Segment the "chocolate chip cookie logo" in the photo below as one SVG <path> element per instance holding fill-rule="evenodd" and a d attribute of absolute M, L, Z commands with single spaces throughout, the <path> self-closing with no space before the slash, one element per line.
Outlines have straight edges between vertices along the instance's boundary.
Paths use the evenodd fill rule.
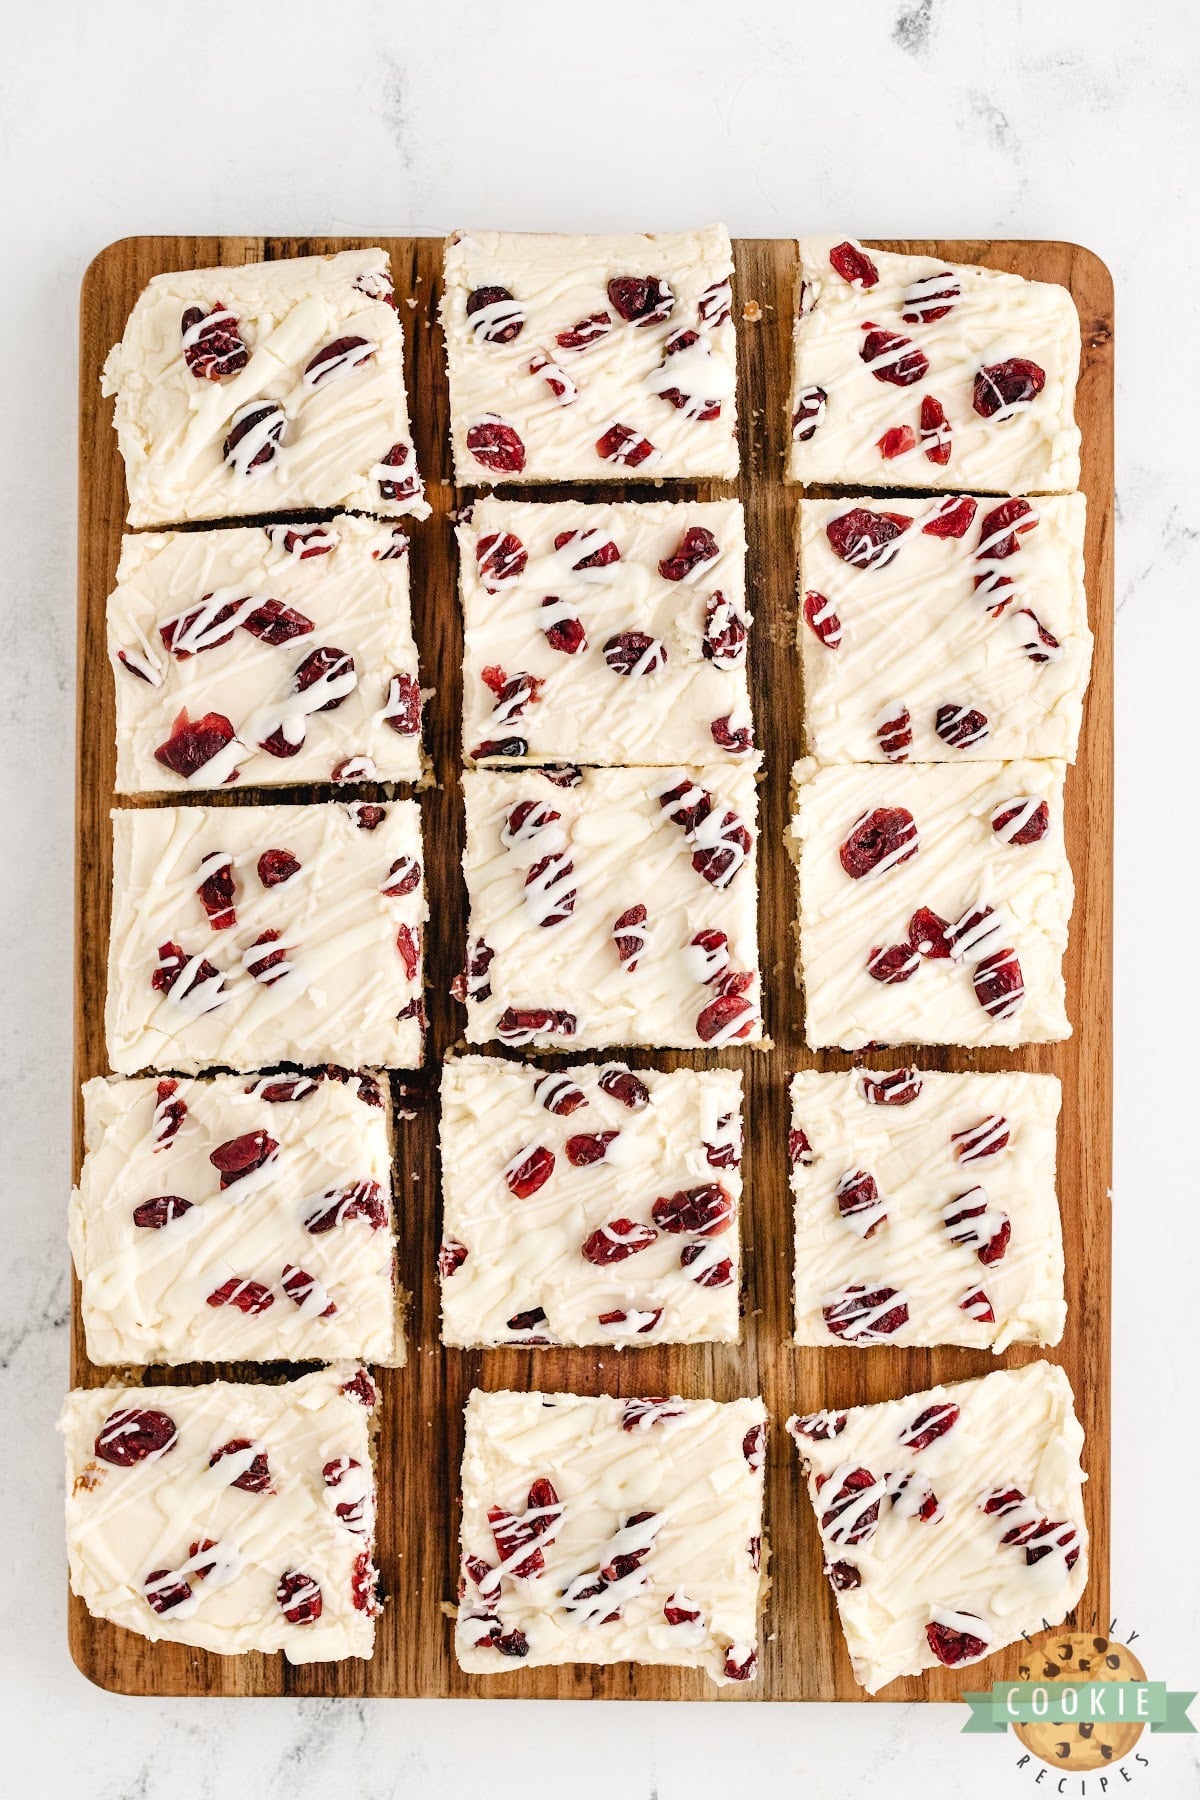
<path fill-rule="evenodd" d="M 1126 1719 L 1082 1716 L 1082 1712 L 1074 1719 L 1057 1722 L 1047 1719 L 1014 1725 L 1015 1736 L 1043 1762 L 1078 1772 L 1097 1770 L 1131 1755 L 1146 1728 L 1146 1720 L 1134 1717 Z M 1146 1682 L 1146 1673 L 1138 1658 L 1126 1647 L 1102 1636 L 1079 1633 L 1061 1636 L 1055 1643 L 1035 1652 L 1021 1667 L 1022 1679 L 1046 1686 L 1085 1683 Z"/>

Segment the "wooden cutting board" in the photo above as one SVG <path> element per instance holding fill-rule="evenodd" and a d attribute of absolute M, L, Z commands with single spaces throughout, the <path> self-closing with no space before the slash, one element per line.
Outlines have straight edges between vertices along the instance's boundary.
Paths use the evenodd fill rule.
<path fill-rule="evenodd" d="M 428 936 L 429 1065 L 392 1083 L 411 1115 L 398 1125 L 399 1278 L 412 1297 L 408 1367 L 383 1375 L 378 1558 L 387 1597 L 373 1661 L 289 1667 L 281 1656 L 230 1658 L 145 1640 L 91 1617 L 72 1596 L 68 1635 L 77 1666 L 101 1687 L 133 1694 L 263 1694 L 772 1699 L 859 1699 L 821 1563 L 817 1531 L 783 1422 L 791 1412 L 878 1400 L 991 1370 L 992 1354 L 961 1349 L 800 1349 L 791 1344 L 791 1213 L 787 1182 L 788 1074 L 799 1067 L 846 1068 L 854 1058 L 805 1049 L 793 972 L 794 877 L 784 843 L 791 766 L 801 747 L 793 546 L 797 492 L 781 479 L 788 428 L 795 245 L 783 239 L 738 242 L 736 299 L 752 316 L 738 326 L 742 475 L 737 486 L 672 484 L 657 496 L 708 498 L 736 491 L 747 509 L 755 714 L 768 777 L 761 791 L 760 922 L 766 1020 L 773 1049 L 636 1056 L 652 1066 L 726 1062 L 746 1071 L 745 1325 L 741 1345 L 663 1346 L 617 1352 L 567 1348 L 446 1351 L 438 1343 L 436 1090 L 439 1061 L 462 1036 L 462 1011 L 447 995 L 465 939 L 459 744 L 461 635 L 450 512 L 466 497 L 451 485 L 443 348 L 436 320 L 441 261 L 440 239 L 129 238 L 106 248 L 89 267 L 82 289 L 80 434 L 76 1082 L 106 1072 L 103 1015 L 110 895 L 115 706 L 105 647 L 105 603 L 117 565 L 125 506 L 123 475 L 99 370 L 144 283 L 161 271 L 296 256 L 382 242 L 390 253 L 405 324 L 413 429 L 434 515 L 413 528 L 413 610 L 424 684 L 437 687 L 425 720 L 437 783 L 421 797 L 433 917 Z M 622 1666 L 522 1669 L 502 1677 L 466 1677 L 454 1663 L 447 1606 L 455 1597 L 462 1403 L 473 1385 L 596 1393 L 764 1396 L 772 1418 L 766 1503 L 772 1578 L 757 1683 L 715 1690 L 699 1672 Z M 1063 1345 L 1048 1354 L 1068 1370 L 1085 1430 L 1091 1574 L 1078 1622 L 1108 1621 L 1112 832 L 1112 280 L 1094 254 L 1063 242 L 904 242 L 879 247 L 992 266 L 1067 285 L 1080 309 L 1084 351 L 1077 403 L 1088 505 L 1087 579 L 1095 658 L 1079 762 L 1068 782 L 1066 832 L 1078 892 L 1067 969 L 1071 1040 L 1017 1051 L 924 1051 L 922 1067 L 1050 1070 L 1064 1084 L 1058 1160 L 1070 1313 Z M 892 1683 L 883 1699 L 946 1699 L 1017 1669 L 1017 1647 L 983 1665 Z M 281 1376 L 246 1364 L 149 1372 L 147 1382 Z M 89 1386 L 115 1377 L 87 1363 L 75 1287 L 72 1380 Z M 319 798 L 329 790 L 295 787 L 216 796 L 218 803 Z M 605 483 L 572 491 L 592 499 L 655 497 L 648 487 Z M 1013 1367 L 1039 1354 L 1018 1346 L 998 1360 Z M 81 1112 L 77 1097 L 73 1165 L 82 1161 Z M 869 1060 L 892 1067 L 907 1060 L 898 1050 Z"/>

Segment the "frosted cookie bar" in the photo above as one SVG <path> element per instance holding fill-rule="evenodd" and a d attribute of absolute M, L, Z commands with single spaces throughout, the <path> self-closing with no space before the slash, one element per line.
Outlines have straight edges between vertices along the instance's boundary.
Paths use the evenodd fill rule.
<path fill-rule="evenodd" d="M 413 453 L 403 369 L 403 339 L 386 252 L 377 248 L 156 276 L 142 293 L 104 367 L 101 391 L 116 398 L 114 422 L 126 471 L 131 526 L 254 515 L 290 509 L 348 507 L 383 514 L 428 513 Z"/>
<path fill-rule="evenodd" d="M 812 1345 L 961 1345 L 1001 1351 L 1013 1342 L 1058 1343 L 1065 1323 L 1062 1234 L 1055 1190 L 1056 1127 L 1062 1093 L 1056 1076 L 1020 1073 L 941 1073 L 902 1068 L 889 1071 L 803 1072 L 792 1076 L 790 1150 L 794 1202 L 796 1342 Z"/>
<path fill-rule="evenodd" d="M 876 487 L 969 489 L 988 492 L 1070 492 L 1080 484 L 1080 435 L 1073 416 L 1081 346 L 1078 314 L 1066 288 L 974 265 L 947 265 L 939 259 L 868 250 L 853 241 L 819 237 L 801 240 L 799 304 L 796 325 L 790 476 L 797 481 Z"/>
<path fill-rule="evenodd" d="M 181 1363 L 196 1360 L 332 1360 L 353 1355 L 389 1364 L 403 1359 L 394 1282 L 389 1108 L 386 1084 L 379 1076 L 337 1070 L 331 1075 L 285 1073 L 252 1078 L 224 1075 L 203 1079 L 93 1079 L 83 1086 L 86 1157 L 69 1212 L 71 1249 L 81 1286 L 88 1355 L 95 1364 Z"/>
<path fill-rule="evenodd" d="M 761 1038 L 756 921 L 756 797 L 753 770 L 566 769 L 472 772 L 463 776 L 467 830 L 463 869 L 471 908 L 465 970 L 453 990 L 466 1002 L 468 1041 L 551 1048 L 639 1045 L 720 1047 Z"/>
<path fill-rule="evenodd" d="M 363 1066 L 413 1068 L 421 1062 L 423 1037 L 422 932 L 428 913 L 422 877 L 420 820 L 416 801 L 380 805 L 331 803 L 302 806 L 148 808 L 114 811 L 113 901 L 106 1025 L 110 1065 L 121 1074 L 152 1068 L 189 1072 L 214 1065 L 250 1071 L 282 1061 L 319 1064 L 344 1058 Z"/>
<path fill-rule="evenodd" d="M 342 514 L 325 524 L 130 535 L 124 540 L 115 590 L 108 601 L 108 639 L 117 695 L 117 791 L 205 789 L 239 778 L 259 784 L 311 781 L 414 780 L 421 774 L 421 697 L 410 617 L 408 539 L 400 528 Z"/>
<path fill-rule="evenodd" d="M 471 1673 L 508 1673 L 521 1666 L 570 1663 L 659 1663 L 702 1668 L 717 1683 L 752 1680 L 757 1672 L 757 1621 L 765 1588 L 762 1521 L 766 1412 L 761 1400 L 615 1399 L 474 1390 L 466 1406 L 466 1442 L 462 1473 L 462 1565 L 455 1644 L 459 1665 Z"/>
<path fill-rule="evenodd" d="M 447 241 L 441 318 L 447 346 L 455 475 L 460 484 L 524 481 L 733 477 L 737 474 L 735 336 L 731 313 L 732 251 L 724 226 L 692 232 L 601 237 L 458 231 Z"/>
<path fill-rule="evenodd" d="M 581 1064 L 550 1072 L 495 1058 L 468 1056 L 445 1062 L 441 1085 L 443 1239 L 439 1253 L 444 1343 L 468 1346 L 520 1343 L 618 1344 L 737 1341 L 739 1272 L 738 1209 L 741 1193 L 741 1074 L 730 1069 L 631 1072 L 624 1064 Z"/>
<path fill-rule="evenodd" d="M 749 618 L 745 593 L 745 529 L 740 502 L 595 505 L 573 501 L 539 504 L 482 498 L 459 529 L 460 585 L 465 630 L 463 754 L 474 762 L 565 761 L 608 764 L 703 763 L 743 758 L 756 762 L 746 668 Z"/>
<path fill-rule="evenodd" d="M 897 501 L 897 510 L 880 511 L 874 499 L 806 500 L 800 504 L 800 642 L 803 665 L 807 748 L 822 761 L 956 761 L 968 758 L 1075 757 L 1092 652 L 1083 579 L 1085 498 L 1081 495 L 990 501 L 955 495 L 938 499 Z"/>
<path fill-rule="evenodd" d="M 292 1664 L 371 1656 L 374 1643 L 377 1572 L 373 1563 L 375 1503 L 371 1426 L 377 1391 L 365 1369 L 344 1363 L 278 1386 L 216 1382 L 190 1387 L 103 1387 L 69 1393 L 58 1425 L 66 1440 L 66 1523 L 71 1585 L 93 1614 L 151 1639 L 177 1642 L 226 1655 L 282 1650 Z"/>
<path fill-rule="evenodd" d="M 896 1400 L 789 1419 L 788 1428 L 797 1443 L 856 1680 L 872 1694 L 897 1678 L 940 1665 L 958 1668 L 1063 1620 L 1087 1584 L 1087 1537 L 1083 1510 L 1080 1456 L 1084 1442 L 1067 1377 L 1058 1366 L 1037 1362 Z"/>
<path fill-rule="evenodd" d="M 1070 1035 L 1062 968 L 1074 891 L 1063 838 L 1064 765 L 1060 760 L 897 767 L 797 764 L 792 844 L 799 874 L 799 967 L 805 994 L 806 1039 L 810 1047 L 860 1048 L 868 1043 L 988 1045 L 1054 1041 Z"/>

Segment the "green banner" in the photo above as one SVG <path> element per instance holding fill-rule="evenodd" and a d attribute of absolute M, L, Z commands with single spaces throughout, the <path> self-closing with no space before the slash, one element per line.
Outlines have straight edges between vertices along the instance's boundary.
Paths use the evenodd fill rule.
<path fill-rule="evenodd" d="M 1195 1734 L 1196 1727 L 1188 1717 L 1188 1709 L 1197 1692 L 1169 1691 L 1164 1682 L 1150 1681 L 1102 1682 L 997 1682 L 988 1693 L 963 1694 L 971 1712 L 962 1730 L 967 1733 L 1001 1733 L 1017 1723 L 1143 1723 L 1155 1732 Z"/>

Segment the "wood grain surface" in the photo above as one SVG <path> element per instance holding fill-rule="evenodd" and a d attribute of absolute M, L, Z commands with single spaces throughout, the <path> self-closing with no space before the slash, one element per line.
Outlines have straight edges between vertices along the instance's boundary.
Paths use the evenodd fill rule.
<path fill-rule="evenodd" d="M 773 1049 L 634 1057 L 657 1067 L 725 1062 L 745 1070 L 744 1330 L 740 1345 L 465 1351 L 440 1347 L 434 1254 L 439 1237 L 436 1083 L 441 1057 L 462 1038 L 462 1011 L 447 995 L 465 940 L 459 740 L 461 634 L 451 513 L 466 497 L 451 485 L 443 347 L 436 321 L 441 240 L 162 237 L 125 239 L 100 253 L 83 281 L 81 330 L 76 1003 L 76 1081 L 106 1072 L 103 1013 L 110 900 L 115 707 L 105 645 L 105 600 L 114 580 L 125 510 L 123 474 L 99 370 L 141 288 L 154 273 L 384 243 L 390 253 L 407 339 L 408 380 L 417 450 L 434 515 L 413 527 L 413 618 L 424 684 L 437 689 L 425 715 L 435 783 L 421 795 L 432 918 L 427 941 L 430 1029 L 425 1070 L 392 1081 L 411 1116 L 398 1125 L 396 1170 L 400 1280 L 412 1296 L 408 1368 L 382 1375 L 378 1555 L 386 1598 L 373 1660 L 290 1668 L 279 1655 L 230 1658 L 145 1640 L 92 1617 L 72 1596 L 68 1635 L 77 1666 L 103 1688 L 139 1694 L 716 1698 L 739 1705 L 761 1699 L 859 1699 L 822 1566 L 817 1532 L 783 1422 L 791 1412 L 868 1402 L 1030 1361 L 1038 1351 L 800 1348 L 791 1344 L 791 1213 L 787 1183 L 788 1073 L 800 1067 L 844 1068 L 863 1057 L 806 1051 L 793 972 L 794 875 L 784 845 L 790 770 L 802 744 L 793 547 L 797 490 L 782 481 L 789 403 L 795 244 L 781 239 L 736 244 L 739 341 L 740 483 L 576 487 L 585 498 L 742 497 L 748 518 L 752 693 L 767 777 L 761 790 L 760 917 L 765 1015 Z M 469 1678 L 454 1663 L 447 1606 L 455 1596 L 463 1401 L 474 1385 L 596 1393 L 764 1396 L 771 1413 L 766 1509 L 773 1583 L 763 1624 L 759 1681 L 717 1691 L 698 1671 L 584 1665 Z M 1068 1370 L 1085 1430 L 1091 1577 L 1077 1618 L 1108 1622 L 1111 1023 L 1112 673 L 1112 281 L 1094 254 L 1060 242 L 902 242 L 880 246 L 992 266 L 1067 285 L 1080 309 L 1084 350 L 1078 397 L 1088 509 L 1087 582 L 1096 653 L 1079 762 L 1068 780 L 1066 835 L 1078 893 L 1067 967 L 1070 1041 L 1014 1051 L 923 1051 L 923 1067 L 1051 1070 L 1064 1084 L 1058 1163 L 1069 1303 L 1065 1341 L 1047 1354 Z M 982 1665 L 892 1683 L 881 1698 L 947 1700 L 1016 1669 L 1020 1646 Z M 145 1372 L 145 1381 L 280 1378 L 286 1369 L 199 1365 Z M 75 1287 L 72 1379 L 88 1386 L 114 1377 L 86 1358 Z M 220 803 L 328 797 L 329 789 L 298 787 L 217 796 Z M 74 1169 L 82 1158 L 81 1109 L 76 1098 Z M 891 1067 L 908 1060 L 899 1049 L 869 1059 Z"/>

